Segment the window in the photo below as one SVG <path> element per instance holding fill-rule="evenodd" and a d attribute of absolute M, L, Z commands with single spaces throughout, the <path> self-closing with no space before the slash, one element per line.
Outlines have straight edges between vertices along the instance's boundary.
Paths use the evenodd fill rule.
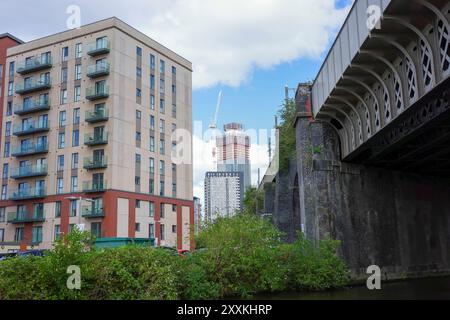
<path fill-rule="evenodd" d="M 32 228 L 32 243 L 36 243 L 35 244 L 43 242 L 42 241 L 42 226 L 36 226 Z"/>
<path fill-rule="evenodd" d="M 177 231 L 177 226 L 176 225 L 172 225 L 172 233 L 176 233 Z"/>
<path fill-rule="evenodd" d="M 177 169 L 177 165 L 173 163 L 172 164 L 172 176 L 175 177 L 176 175 Z"/>
<path fill-rule="evenodd" d="M 55 225 L 54 230 L 54 239 L 55 241 L 60 239 L 61 233 L 60 225 Z"/>
<path fill-rule="evenodd" d="M 58 138 L 58 148 L 62 149 L 63 148 L 65 147 L 65 133 L 59 133 Z"/>
<path fill-rule="evenodd" d="M 141 133 L 140 132 L 136 132 L 136 141 L 141 141 Z"/>
<path fill-rule="evenodd" d="M 3 179 L 7 179 L 8 178 L 9 170 L 9 164 L 5 163 L 3 166 L 2 177 Z"/>
<path fill-rule="evenodd" d="M 141 155 L 139 154 L 135 154 L 135 162 L 140 164 L 141 162 Z"/>
<path fill-rule="evenodd" d="M 160 79 L 160 93 L 163 94 L 164 94 L 165 90 L 165 81 L 164 79 Z"/>
<path fill-rule="evenodd" d="M 55 218 L 61 217 L 61 201 L 57 201 L 56 203 L 55 201 Z"/>
<path fill-rule="evenodd" d="M 141 119 L 141 111 L 137 110 L 136 111 L 136 119 Z"/>
<path fill-rule="evenodd" d="M 10 142 L 5 142 L 4 147 L 4 158 L 6 158 L 10 156 Z"/>
<path fill-rule="evenodd" d="M 7 185 L 2 185 L 1 200 L 6 200 L 7 198 Z"/>
<path fill-rule="evenodd" d="M 149 217 L 154 217 L 155 208 L 154 203 L 155 202 L 149 202 Z"/>
<path fill-rule="evenodd" d="M 69 224 L 69 228 L 68 229 L 70 234 L 74 229 L 75 227 L 75 224 Z"/>
<path fill-rule="evenodd" d="M 176 94 L 176 86 L 174 83 L 172 86 L 172 94 Z"/>
<path fill-rule="evenodd" d="M 164 139 L 160 139 L 160 154 L 163 155 L 165 154 L 165 141 Z"/>
<path fill-rule="evenodd" d="M 79 124 L 80 122 L 80 108 L 75 108 L 73 111 L 73 124 Z"/>
<path fill-rule="evenodd" d="M 62 61 L 68 61 L 69 52 L 69 48 L 67 47 L 63 47 L 62 50 Z"/>
<path fill-rule="evenodd" d="M 64 169 L 64 155 L 58 155 L 57 160 L 57 171 L 63 171 Z"/>
<path fill-rule="evenodd" d="M 153 130 L 155 129 L 155 118 L 152 114 L 150 117 L 150 129 Z"/>
<path fill-rule="evenodd" d="M 155 110 L 155 99 L 154 95 L 150 95 L 150 108 L 151 110 Z"/>
<path fill-rule="evenodd" d="M 150 89 L 153 90 L 155 89 L 155 77 L 154 75 L 150 75 Z"/>
<path fill-rule="evenodd" d="M 4 228 L 0 229 L 0 242 L 4 242 L 4 229 L 2 229 Z"/>
<path fill-rule="evenodd" d="M 75 57 L 77 58 L 81 58 L 82 56 L 82 43 L 77 43 L 75 46 Z"/>
<path fill-rule="evenodd" d="M 139 176 L 135 176 L 135 185 L 138 186 L 140 185 L 140 177 Z"/>
<path fill-rule="evenodd" d="M 155 171 L 154 164 L 154 158 L 150 158 L 150 164 L 149 169 L 151 174 L 154 174 L 154 169 Z"/>
<path fill-rule="evenodd" d="M 59 116 L 59 125 L 60 127 L 64 127 L 66 124 L 66 111 L 60 111 Z"/>
<path fill-rule="evenodd" d="M 9 121 L 5 123 L 5 136 L 7 137 L 11 135 L 11 122 Z"/>
<path fill-rule="evenodd" d="M 176 75 L 176 67 L 174 66 L 172 66 L 172 74 L 175 75 Z"/>
<path fill-rule="evenodd" d="M 172 123 L 171 127 L 171 131 L 172 133 L 175 132 L 177 127 L 175 123 Z"/>
<path fill-rule="evenodd" d="M 136 91 L 136 95 L 137 97 L 141 97 L 141 89 L 137 88 Z"/>
<path fill-rule="evenodd" d="M 72 135 L 72 147 L 80 146 L 79 145 L 79 130 L 77 129 L 78 130 L 73 130 Z"/>
<path fill-rule="evenodd" d="M 159 129 L 160 133 L 165 133 L 165 121 L 166 120 L 160 119 L 159 124 Z"/>
<path fill-rule="evenodd" d="M 71 192 L 76 192 L 78 188 L 78 177 L 76 176 L 72 176 L 71 179 Z"/>
<path fill-rule="evenodd" d="M 165 240 L 165 231 L 164 224 L 160 224 L 160 238 L 161 240 Z"/>
<path fill-rule="evenodd" d="M 154 179 L 150 179 L 149 182 L 149 192 L 150 194 L 154 194 L 155 193 L 154 190 Z"/>
<path fill-rule="evenodd" d="M 176 204 L 172 204 L 172 211 L 175 212 L 177 211 L 177 205 Z"/>
<path fill-rule="evenodd" d="M 24 231 L 24 227 L 16 227 L 15 231 L 14 242 L 21 242 L 23 241 Z"/>
<path fill-rule="evenodd" d="M 81 78 L 82 73 L 81 64 L 76 64 L 75 67 L 75 80 L 80 80 Z"/>
<path fill-rule="evenodd" d="M 57 188 L 56 193 L 58 194 L 62 194 L 63 192 L 63 178 L 57 178 Z"/>
<path fill-rule="evenodd" d="M 176 104 L 172 104 L 172 117 L 175 118 L 176 118 L 176 110 L 177 112 Z"/>
<path fill-rule="evenodd" d="M 142 69 L 140 67 L 136 67 L 136 77 L 140 78 L 142 75 Z"/>
<path fill-rule="evenodd" d="M 150 144 L 149 151 L 151 152 L 155 152 L 155 140 L 153 136 L 150 136 Z M 6 143 L 5 144 L 6 146 Z"/>
<path fill-rule="evenodd" d="M 9 81 L 8 86 L 8 96 L 12 96 L 13 94 L 13 81 Z"/>
<path fill-rule="evenodd" d="M 155 70 L 155 56 L 152 54 L 150 54 L 150 68 L 151 70 Z"/>
<path fill-rule="evenodd" d="M 6 208 L 5 207 L 1 207 L 0 210 L 0 223 L 3 222 L 7 221 L 4 219 L 6 219 L 5 210 Z"/>
<path fill-rule="evenodd" d="M 138 56 L 142 56 L 142 48 L 141 48 L 137 46 L 136 49 L 136 55 Z"/>
<path fill-rule="evenodd" d="M 67 89 L 61 89 L 60 96 L 60 104 L 62 105 L 67 103 Z"/>
<path fill-rule="evenodd" d="M 164 99 L 160 99 L 160 113 L 164 114 L 165 112 L 165 101 Z"/>
<path fill-rule="evenodd" d="M 68 74 L 68 70 L 67 67 L 63 67 L 62 69 L 61 67 L 61 83 L 67 83 Z"/>
<path fill-rule="evenodd" d="M 172 196 L 175 197 L 176 197 L 177 191 L 177 187 L 176 183 L 172 183 Z"/>
<path fill-rule="evenodd" d="M 91 223 L 91 235 L 97 238 L 101 237 L 102 235 L 102 226 L 101 222 L 95 222 Z"/>
<path fill-rule="evenodd" d="M 135 230 L 136 232 L 140 232 L 140 223 L 135 223 Z"/>
<path fill-rule="evenodd" d="M 8 101 L 7 103 L 6 114 L 7 116 L 11 116 L 12 114 L 12 101 Z"/>
<path fill-rule="evenodd" d="M 72 153 L 71 160 L 71 169 L 78 169 L 78 160 L 79 158 L 78 153 Z"/>
<path fill-rule="evenodd" d="M 74 91 L 74 102 L 79 102 L 81 99 L 81 86 L 75 86 Z"/>
<path fill-rule="evenodd" d="M 153 223 L 149 224 L 149 238 L 153 238 L 154 240 L 155 236 L 155 230 L 154 226 L 155 227 Z"/>
<path fill-rule="evenodd" d="M 14 77 L 15 69 L 15 63 L 13 60 L 11 63 L 10 61 L 9 68 L 9 77 L 12 78 Z"/>
<path fill-rule="evenodd" d="M 70 200 L 69 212 L 69 216 L 72 217 L 76 217 L 77 215 L 77 208 L 78 200 Z"/>
<path fill-rule="evenodd" d="M 164 60 L 160 60 L 160 73 L 165 73 L 165 62 Z"/>
<path fill-rule="evenodd" d="M 159 174 L 161 175 L 165 175 L 165 162 L 164 160 L 160 160 Z"/>
<path fill-rule="evenodd" d="M 165 194 L 165 183 L 164 181 L 160 181 L 160 196 L 164 196 Z"/>
<path fill-rule="evenodd" d="M 135 207 L 138 208 L 140 208 L 141 201 L 137 199 L 136 199 L 135 203 Z"/>

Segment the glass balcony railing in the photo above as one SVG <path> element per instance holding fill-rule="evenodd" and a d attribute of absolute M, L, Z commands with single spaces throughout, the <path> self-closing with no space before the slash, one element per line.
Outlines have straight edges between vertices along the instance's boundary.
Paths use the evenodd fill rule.
<path fill-rule="evenodd" d="M 43 211 L 41 210 L 32 210 L 34 211 L 30 212 L 25 211 L 8 213 L 8 223 L 21 223 L 40 222 L 45 222 L 45 215 Z"/>
<path fill-rule="evenodd" d="M 23 115 L 35 112 L 45 111 L 50 109 L 50 104 L 49 99 L 35 99 L 37 100 L 25 102 L 21 104 L 15 104 L 14 109 L 14 114 L 21 115 Z"/>
<path fill-rule="evenodd" d="M 43 176 L 47 175 L 47 166 L 45 165 L 28 165 L 30 166 L 25 166 L 13 168 L 11 172 L 11 178 L 16 179 L 32 177 Z"/>
<path fill-rule="evenodd" d="M 15 125 L 13 129 L 13 134 L 16 136 L 20 136 L 37 133 L 49 131 L 50 127 L 49 126 L 49 121 L 38 121 L 40 120 L 36 121 L 25 122 L 21 124 Z"/>
<path fill-rule="evenodd" d="M 108 75 L 110 71 L 110 65 L 107 61 L 101 63 L 97 63 L 93 65 L 88 66 L 87 71 L 87 76 L 91 78 L 95 78 Z"/>
<path fill-rule="evenodd" d="M 93 169 L 99 169 L 106 168 L 107 166 L 107 160 L 106 156 L 101 156 L 103 157 L 86 157 L 85 156 L 83 165 L 84 169 L 92 170 Z"/>
<path fill-rule="evenodd" d="M 44 80 L 37 80 L 39 81 L 34 80 L 30 80 L 23 83 L 16 84 L 15 91 L 18 94 L 26 94 L 42 90 L 46 90 L 51 88 L 51 81 L 50 79 L 46 79 Z"/>
<path fill-rule="evenodd" d="M 90 87 L 86 89 L 86 99 L 91 100 L 103 99 L 108 97 L 109 95 L 109 87 L 106 85 L 102 86 L 98 86 Z"/>
<path fill-rule="evenodd" d="M 103 145 L 108 143 L 108 137 L 107 132 L 102 132 L 104 133 L 89 133 L 85 134 L 84 140 L 84 144 L 90 146 Z"/>
<path fill-rule="evenodd" d="M 13 149 L 11 153 L 13 157 L 17 157 L 30 155 L 37 154 L 47 153 L 48 151 L 48 143 L 29 143 L 29 144 L 21 146 L 19 146 Z"/>
<path fill-rule="evenodd" d="M 106 189 L 106 181 L 102 180 L 97 181 L 95 180 L 93 181 L 87 181 L 83 182 L 83 192 L 89 193 L 100 192 L 104 192 Z"/>
<path fill-rule="evenodd" d="M 91 205 L 92 206 L 83 206 L 82 209 L 82 217 L 87 218 L 101 218 L 105 216 L 104 209 L 101 207 L 95 207 Z"/>
<path fill-rule="evenodd" d="M 100 39 L 95 42 L 88 45 L 87 54 L 91 56 L 95 56 L 108 53 L 110 52 L 110 44 L 108 39 Z"/>
<path fill-rule="evenodd" d="M 46 192 L 45 188 L 39 188 L 30 187 L 26 188 L 21 188 L 11 191 L 9 199 L 12 200 L 22 200 L 39 198 L 43 198 L 46 196 Z"/>
<path fill-rule="evenodd" d="M 95 123 L 105 121 L 109 120 L 108 119 L 109 113 L 107 109 L 105 108 L 101 108 L 103 109 L 100 109 L 92 111 L 86 111 L 85 116 L 85 121 L 89 123 Z"/>
<path fill-rule="evenodd" d="M 52 60 L 51 56 L 36 56 L 34 57 L 26 60 L 19 64 L 18 63 L 17 69 L 17 73 L 22 75 L 46 69 L 52 67 Z"/>

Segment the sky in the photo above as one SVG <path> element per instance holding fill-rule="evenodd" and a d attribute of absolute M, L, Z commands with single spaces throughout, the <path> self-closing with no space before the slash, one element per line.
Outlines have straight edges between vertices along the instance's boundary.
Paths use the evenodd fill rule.
<path fill-rule="evenodd" d="M 62 31 L 67 30 L 67 21 L 73 13 L 73 5 L 78 6 L 82 25 L 113 16 L 117 17 L 189 60 L 193 63 L 193 116 L 194 126 L 206 130 L 214 115 L 218 93 L 222 89 L 223 95 L 217 123 L 219 130 L 226 122 L 241 122 L 247 130 L 271 130 L 274 125 L 274 117 L 284 98 L 284 86 L 295 88 L 298 83 L 314 79 L 352 4 L 352 0 L 155 0 L 98 1 L 88 0 L 38 0 L 1 0 L 0 33 L 8 32 L 23 40 L 28 41 Z M 194 132 L 194 195 L 203 199 L 203 181 L 205 172 L 215 168 L 211 152 L 213 142 L 203 138 L 203 131 L 197 128 Z M 256 185 L 258 168 L 263 175 L 269 162 L 267 139 L 252 139 L 251 151 L 252 181 Z M 20 20 L 14 13 L 21 11 Z"/>

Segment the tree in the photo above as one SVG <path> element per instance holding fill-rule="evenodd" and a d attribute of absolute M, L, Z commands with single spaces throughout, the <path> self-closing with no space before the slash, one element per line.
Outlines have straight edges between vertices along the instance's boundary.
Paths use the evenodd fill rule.
<path fill-rule="evenodd" d="M 294 125 L 297 111 L 295 101 L 292 99 L 288 99 L 283 105 L 281 109 L 277 112 L 280 119 L 279 132 L 279 166 L 280 170 L 287 169 L 289 166 L 289 162 L 295 154 L 296 148 L 296 143 L 295 130 Z"/>
<path fill-rule="evenodd" d="M 244 210 L 243 210 L 245 214 L 257 214 L 261 212 L 263 212 L 264 204 L 264 192 L 260 191 L 258 188 L 253 187 L 249 187 L 246 191 L 244 197 L 243 204 Z"/>

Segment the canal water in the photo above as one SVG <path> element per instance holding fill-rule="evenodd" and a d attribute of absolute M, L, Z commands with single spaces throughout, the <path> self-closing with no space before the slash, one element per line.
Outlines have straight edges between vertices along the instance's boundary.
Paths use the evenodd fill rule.
<path fill-rule="evenodd" d="M 307 292 L 303 293 L 293 292 L 288 292 L 276 294 L 258 295 L 254 297 L 255 299 L 282 300 L 372 300 L 378 300 L 385 299 L 389 300 L 402 299 L 410 300 L 419 299 L 450 299 L 450 277 L 437 277 L 433 278 L 417 279 L 381 283 L 381 290 L 370 290 L 365 286 L 361 286 L 347 287 L 342 289 L 318 292 Z"/>

